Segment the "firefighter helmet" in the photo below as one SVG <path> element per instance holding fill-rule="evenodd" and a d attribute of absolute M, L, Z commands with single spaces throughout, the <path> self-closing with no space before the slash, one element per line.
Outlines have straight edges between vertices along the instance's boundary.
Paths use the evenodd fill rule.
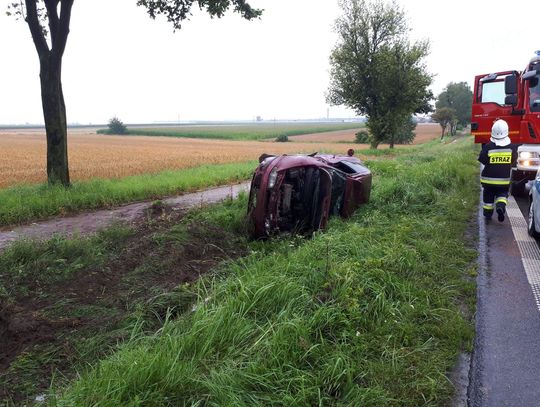
<path fill-rule="evenodd" d="M 498 146 L 505 146 L 511 143 L 511 141 L 508 136 L 509 132 L 509 128 L 507 122 L 501 119 L 499 119 L 493 124 L 491 132 L 491 141 Z"/>

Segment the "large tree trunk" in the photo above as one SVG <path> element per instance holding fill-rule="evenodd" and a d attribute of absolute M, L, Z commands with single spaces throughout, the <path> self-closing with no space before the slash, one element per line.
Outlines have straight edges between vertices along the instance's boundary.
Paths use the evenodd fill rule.
<path fill-rule="evenodd" d="M 47 145 L 47 175 L 49 184 L 61 184 L 67 187 L 70 183 L 68 166 L 67 129 L 66 112 L 61 83 L 61 76 L 62 58 L 64 53 L 69 32 L 71 13 L 74 0 L 43 0 L 46 9 L 45 20 L 48 20 L 48 31 L 50 35 L 51 46 L 47 43 L 46 35 L 45 22 L 39 20 L 42 16 L 37 6 L 38 0 L 25 0 L 26 12 L 25 20 L 28 24 L 36 50 L 38 54 L 40 63 L 40 76 L 42 104 L 46 129 Z M 58 9 L 61 5 L 60 14 Z"/>
<path fill-rule="evenodd" d="M 65 186 L 69 186 L 70 182 L 68 162 L 67 131 L 66 111 L 62 89 L 61 78 L 61 62 L 57 62 L 49 56 L 41 59 L 40 64 L 40 75 L 42 103 L 46 130 L 47 146 L 47 176 L 49 184 L 61 184 Z"/>

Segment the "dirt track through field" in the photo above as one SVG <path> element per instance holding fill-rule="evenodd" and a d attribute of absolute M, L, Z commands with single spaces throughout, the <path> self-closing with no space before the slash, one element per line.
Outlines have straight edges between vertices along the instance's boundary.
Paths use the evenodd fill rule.
<path fill-rule="evenodd" d="M 119 222 L 129 223 L 141 218 L 152 205 L 152 201 L 146 201 L 131 204 L 114 209 L 103 210 L 62 218 L 56 218 L 51 220 L 34 223 L 30 225 L 18 227 L 10 231 L 0 232 L 0 252 L 15 240 L 24 239 L 36 239 L 43 240 L 50 239 L 53 235 L 70 236 L 75 234 L 86 235 L 93 233 Z M 210 204 L 236 197 L 242 191 L 248 191 L 250 183 L 246 182 L 241 184 L 225 186 L 169 198 L 163 199 L 162 202 L 174 210 L 182 210 Z"/>

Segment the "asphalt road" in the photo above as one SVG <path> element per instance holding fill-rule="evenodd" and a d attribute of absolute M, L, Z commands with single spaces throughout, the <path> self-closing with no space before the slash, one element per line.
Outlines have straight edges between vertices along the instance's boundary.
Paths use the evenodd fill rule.
<path fill-rule="evenodd" d="M 477 291 L 476 335 L 471 365 L 468 395 L 470 407 L 497 407 L 501 406 L 530 407 L 540 406 L 540 251 L 539 244 L 527 235 L 526 226 L 528 206 L 526 198 L 516 200 L 510 198 L 508 208 L 508 217 L 502 224 L 495 220 L 486 222 L 483 218 L 480 207 L 478 215 L 480 233 L 479 248 L 479 267 Z"/>

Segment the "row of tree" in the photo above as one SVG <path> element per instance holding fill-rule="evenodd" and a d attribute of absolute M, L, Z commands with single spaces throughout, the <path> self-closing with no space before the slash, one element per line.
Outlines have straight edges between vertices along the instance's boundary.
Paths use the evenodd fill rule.
<path fill-rule="evenodd" d="M 454 136 L 459 126 L 464 127 L 470 123 L 470 119 L 473 95 L 469 85 L 465 82 L 451 83 L 438 95 L 435 107 L 435 111 L 431 116 L 433 120 L 440 124 L 442 130 L 441 135 L 441 140 L 447 134 Z"/>

